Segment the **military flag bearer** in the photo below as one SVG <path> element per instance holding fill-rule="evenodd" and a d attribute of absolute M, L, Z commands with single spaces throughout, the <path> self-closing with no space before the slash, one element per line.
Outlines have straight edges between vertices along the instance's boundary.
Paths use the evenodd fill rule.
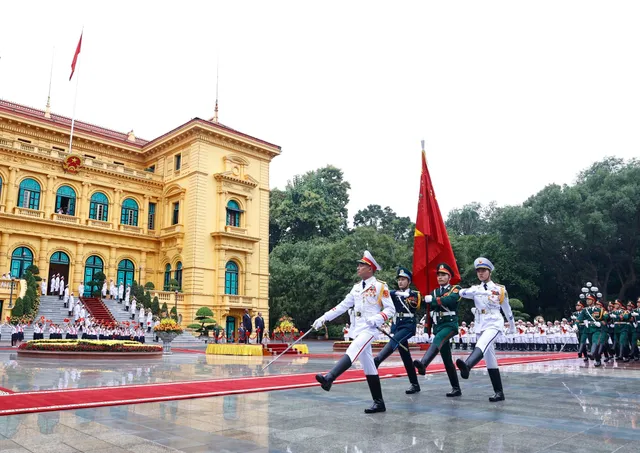
<path fill-rule="evenodd" d="M 454 273 L 450 265 L 446 263 L 439 263 L 436 268 L 438 283 L 440 287 L 424 298 L 426 304 L 431 304 L 431 311 L 435 314 L 434 339 L 421 360 L 412 362 L 420 375 L 425 375 L 426 369 L 439 352 L 442 358 L 452 388 L 451 392 L 446 393 L 446 397 L 456 397 L 462 395 L 457 374 L 451 353 L 450 339 L 458 334 L 458 324 L 457 307 L 460 300 L 460 287 L 449 283 Z"/>

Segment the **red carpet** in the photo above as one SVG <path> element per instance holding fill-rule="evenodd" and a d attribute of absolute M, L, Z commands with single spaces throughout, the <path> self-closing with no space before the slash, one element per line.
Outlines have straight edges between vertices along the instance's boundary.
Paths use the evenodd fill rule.
<path fill-rule="evenodd" d="M 320 386 L 315 379 L 315 373 L 306 373 L 302 374 L 266 376 L 199 381 L 188 381 L 126 386 L 14 393 L 9 395 L 0 396 L 0 415 L 11 415 L 36 412 L 77 409 L 115 405 L 134 404 L 239 394 Z M 499 366 L 574 358 L 575 353 L 557 354 L 499 359 Z M 336 384 L 365 381 L 362 370 L 348 370 L 336 382 Z M 388 368 L 382 367 L 379 371 L 382 379 L 405 376 L 404 366 Z M 436 373 L 444 371 L 443 364 L 433 364 L 427 373 Z M 484 367 L 484 362 L 480 362 L 475 368 Z"/>
<path fill-rule="evenodd" d="M 101 299 L 97 298 L 83 298 L 79 298 L 83 303 L 85 307 L 94 319 L 97 324 L 108 323 L 106 324 L 117 323 L 117 322 L 109 310 L 102 301 Z"/>

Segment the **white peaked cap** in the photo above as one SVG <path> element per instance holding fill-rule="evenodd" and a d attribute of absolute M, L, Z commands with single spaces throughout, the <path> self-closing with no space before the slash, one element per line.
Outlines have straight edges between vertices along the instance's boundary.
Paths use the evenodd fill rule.
<path fill-rule="evenodd" d="M 376 271 L 381 271 L 382 267 L 377 263 L 371 254 L 368 250 L 365 250 L 363 256 L 359 261 L 358 259 L 358 263 L 368 264 L 368 265 L 372 266 L 373 270 Z"/>

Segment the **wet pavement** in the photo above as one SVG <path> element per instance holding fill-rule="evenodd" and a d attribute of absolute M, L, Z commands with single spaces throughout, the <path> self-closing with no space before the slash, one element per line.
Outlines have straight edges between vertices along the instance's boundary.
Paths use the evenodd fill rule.
<path fill-rule="evenodd" d="M 440 373 L 421 377 L 422 393 L 406 396 L 407 378 L 384 379 L 382 387 L 387 407 L 387 413 L 365 415 L 362 410 L 372 403 L 367 383 L 340 384 L 327 393 L 318 387 L 167 402 L 0 417 L 0 452 L 146 452 L 169 451 L 196 452 L 462 452 L 610 452 L 623 453 L 640 451 L 640 431 L 637 427 L 640 416 L 640 363 L 616 363 L 599 369 L 577 359 L 507 366 L 500 368 L 507 401 L 492 404 L 487 399 L 493 392 L 485 369 L 473 370 L 469 380 L 461 380 L 463 397 L 451 399 L 443 395 L 450 389 L 446 374 Z M 13 351 L 1 350 L 0 355 L 0 386 L 15 391 L 171 382 L 259 375 L 261 367 L 272 357 L 207 356 L 203 354 L 176 353 L 168 357 L 130 361 L 111 361 L 18 359 Z M 328 370 L 339 356 L 331 356 L 330 344 L 309 342 L 311 355 L 307 357 L 285 356 L 266 370 L 270 374 L 283 374 Z M 383 366 L 400 366 L 398 355 L 389 359 Z"/>

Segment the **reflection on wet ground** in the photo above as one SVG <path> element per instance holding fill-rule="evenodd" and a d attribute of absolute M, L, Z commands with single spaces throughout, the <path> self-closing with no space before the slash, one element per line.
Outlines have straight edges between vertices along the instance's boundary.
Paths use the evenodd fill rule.
<path fill-rule="evenodd" d="M 462 381 L 463 397 L 451 399 L 443 396 L 449 389 L 447 377 L 442 373 L 421 377 L 422 393 L 405 396 L 406 378 L 386 379 L 381 382 L 388 411 L 382 414 L 366 415 L 361 411 L 370 404 L 370 394 L 366 383 L 335 385 L 330 392 L 315 388 L 134 405 L 0 417 L 0 452 L 145 452 L 168 451 L 199 452 L 387 452 L 638 452 L 640 443 L 640 432 L 637 428 L 640 411 L 640 365 L 636 363 L 618 363 L 602 368 L 594 368 L 577 359 L 515 365 L 501 368 L 507 401 L 495 404 L 487 402 L 492 390 L 486 370 L 473 370 L 470 380 Z M 13 352 L 0 350 L 0 386 L 16 391 L 181 381 L 259 375 L 259 369 L 272 358 L 210 356 L 180 353 L 157 360 L 123 361 L 46 361 L 16 358 Z M 330 368 L 337 358 L 325 355 L 316 358 L 312 353 L 331 353 L 328 344 L 310 344 L 312 355 L 308 357 L 284 357 L 267 369 L 266 373 L 279 374 L 322 371 Z M 395 355 L 384 366 L 400 366 L 400 359 Z"/>

